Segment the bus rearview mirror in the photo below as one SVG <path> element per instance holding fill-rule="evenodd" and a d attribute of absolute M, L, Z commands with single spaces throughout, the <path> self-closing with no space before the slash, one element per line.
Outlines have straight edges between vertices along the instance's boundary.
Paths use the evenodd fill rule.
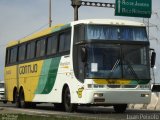
<path fill-rule="evenodd" d="M 151 59 L 151 67 L 152 69 L 155 65 L 156 57 L 156 52 L 152 52 Z"/>

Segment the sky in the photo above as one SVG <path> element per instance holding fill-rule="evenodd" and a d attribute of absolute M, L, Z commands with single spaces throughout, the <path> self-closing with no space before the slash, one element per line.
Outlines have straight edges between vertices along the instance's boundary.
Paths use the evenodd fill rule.
<path fill-rule="evenodd" d="M 37 31 L 41 28 L 47 28 L 48 26 L 48 15 L 49 17 L 48 10 L 49 0 L 0 0 L 0 59 L 0 80 L 4 79 L 3 71 L 4 71 L 5 52 L 6 44 L 10 41 L 17 40 L 29 35 Z M 156 65 L 155 72 L 156 81 L 160 82 L 159 77 L 160 79 L 160 0 L 152 0 L 152 9 L 153 13 L 151 19 L 150 17 L 150 22 L 152 27 L 150 27 L 150 37 L 151 47 L 155 49 L 157 53 Z M 79 10 L 79 19 L 91 19 L 95 18 L 104 19 L 123 19 L 143 22 L 143 18 L 127 17 L 122 17 L 114 16 L 114 11 L 116 11 L 112 8 L 103 8 L 89 7 L 85 7 L 81 6 Z M 68 23 L 72 21 L 73 21 L 73 9 L 71 5 L 71 1 L 69 0 L 52 0 L 52 25 L 54 25 L 64 23 Z M 107 2 L 111 3 L 115 3 L 115 0 L 87 0 L 90 1 Z"/>

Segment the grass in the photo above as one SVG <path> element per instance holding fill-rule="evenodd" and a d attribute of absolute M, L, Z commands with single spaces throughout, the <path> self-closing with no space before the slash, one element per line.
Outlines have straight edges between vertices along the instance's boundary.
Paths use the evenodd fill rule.
<path fill-rule="evenodd" d="M 0 120 L 93 120 L 93 117 L 92 119 L 90 118 L 76 117 L 63 116 L 62 114 L 62 116 L 56 115 L 34 115 L 20 114 L 0 114 Z"/>

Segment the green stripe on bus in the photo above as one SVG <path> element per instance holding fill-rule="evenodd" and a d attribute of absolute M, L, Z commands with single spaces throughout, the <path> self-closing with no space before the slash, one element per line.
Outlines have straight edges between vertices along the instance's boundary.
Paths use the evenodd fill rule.
<path fill-rule="evenodd" d="M 49 94 L 54 86 L 57 75 L 57 70 L 58 72 L 59 65 L 61 58 L 62 57 L 56 57 L 58 58 L 53 58 L 51 62 L 51 64 L 49 68 L 49 70 L 47 78 L 47 83 L 46 83 L 44 88 L 42 93 L 41 91 L 41 94 Z"/>
<path fill-rule="evenodd" d="M 149 80 L 131 80 L 130 85 L 137 84 L 135 85 L 142 84 L 147 84 L 151 81 Z"/>
<path fill-rule="evenodd" d="M 51 33 L 54 32 L 60 31 L 71 27 L 71 25 L 69 24 L 67 24 L 58 28 L 53 29 L 51 32 Z"/>
<path fill-rule="evenodd" d="M 38 86 L 36 90 L 35 94 L 41 94 L 43 92 L 45 85 L 47 81 L 48 76 L 47 78 L 49 72 L 52 60 L 53 59 L 47 59 L 49 60 L 44 60 L 43 67 L 42 65 L 42 70 L 40 76 Z"/>

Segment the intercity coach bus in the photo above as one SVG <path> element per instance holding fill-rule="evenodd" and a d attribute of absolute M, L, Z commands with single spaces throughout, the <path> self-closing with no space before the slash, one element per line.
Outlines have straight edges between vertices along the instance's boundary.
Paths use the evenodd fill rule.
<path fill-rule="evenodd" d="M 150 103 L 151 97 L 151 77 L 150 73 L 151 63 L 153 63 L 150 58 L 151 54 L 150 49 L 150 44 L 148 39 L 145 25 L 142 23 L 122 20 L 102 19 L 91 19 L 87 20 L 81 20 L 72 22 L 69 24 L 55 26 L 29 36 L 20 40 L 9 43 L 6 49 L 5 78 L 6 100 L 16 103 L 17 107 L 27 107 L 34 106 L 39 103 L 53 103 L 56 108 L 61 108 L 68 112 L 71 112 L 76 109 L 77 105 L 95 106 L 113 106 L 116 112 L 125 112 L 128 104 L 146 104 Z"/>

